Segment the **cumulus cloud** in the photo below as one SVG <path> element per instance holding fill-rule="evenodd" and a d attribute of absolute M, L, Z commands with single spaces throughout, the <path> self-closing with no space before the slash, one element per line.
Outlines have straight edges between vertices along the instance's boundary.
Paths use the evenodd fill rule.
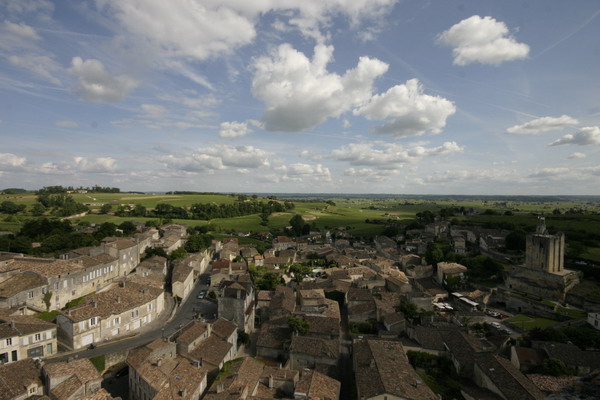
<path fill-rule="evenodd" d="M 453 142 L 445 142 L 441 146 L 428 148 L 421 146 L 415 146 L 410 148 L 406 148 L 399 144 L 391 143 L 380 145 L 378 149 L 374 143 L 353 143 L 332 151 L 332 156 L 335 160 L 348 162 L 354 166 L 372 166 L 381 169 L 395 169 L 400 167 L 404 164 L 417 161 L 425 157 L 451 154 L 462 152 L 464 148 Z"/>
<path fill-rule="evenodd" d="M 252 132 L 252 131 L 248 126 L 248 122 L 241 122 L 233 121 L 231 122 L 222 122 L 220 125 L 219 131 L 218 133 L 220 137 L 227 138 L 235 138 L 239 137 L 244 136 Z"/>
<path fill-rule="evenodd" d="M 262 120 L 266 130 L 296 132 L 312 128 L 322 123 L 329 117 L 336 117 L 347 111 L 368 101 L 372 94 L 374 80 L 386 72 L 389 66 L 380 60 L 364 57 L 360 58 L 357 66 L 341 75 L 327 71 L 327 64 L 333 59 L 333 46 L 317 45 L 314 50 L 314 55 L 312 60 L 288 44 L 283 44 L 269 57 L 261 57 L 255 60 L 253 67 L 255 72 L 252 85 L 252 93 L 265 104 L 266 110 Z"/>
<path fill-rule="evenodd" d="M 261 149 L 250 146 L 231 146 L 223 144 L 219 144 L 212 147 L 200 148 L 191 154 L 168 155 L 158 158 L 164 165 L 171 169 L 177 169 L 190 172 L 196 172 L 220 170 L 229 167 L 241 169 L 257 168 L 269 165 L 268 157 L 270 153 Z"/>
<path fill-rule="evenodd" d="M 298 163 L 294 164 L 280 166 L 275 169 L 279 174 L 279 178 L 281 181 L 304 182 L 311 182 L 320 183 L 329 182 L 332 180 L 329 168 L 323 167 L 321 164 L 313 165 L 302 163 Z"/>
<path fill-rule="evenodd" d="M 316 152 L 307 150 L 304 150 L 300 152 L 299 157 L 314 161 L 319 161 L 323 159 L 323 155 Z"/>
<path fill-rule="evenodd" d="M 544 117 L 533 120 L 521 125 L 516 125 L 511 127 L 506 130 L 506 133 L 511 134 L 537 134 L 548 131 L 562 129 L 566 127 L 579 124 L 578 120 L 566 115 L 563 115 L 559 117 Z"/>
<path fill-rule="evenodd" d="M 4 6 L 9 13 L 14 14 L 21 14 L 38 13 L 43 16 L 47 16 L 53 11 L 54 7 L 50 1 L 46 0 L 3 0 Z"/>
<path fill-rule="evenodd" d="M 561 138 L 549 144 L 549 146 L 556 146 L 569 144 L 582 145 L 596 145 L 600 144 L 600 127 L 596 126 L 591 127 L 584 127 L 578 132 L 574 134 L 569 134 L 565 135 Z"/>
<path fill-rule="evenodd" d="M 20 169 L 25 167 L 27 161 L 25 157 L 21 157 L 11 153 L 0 153 L 0 170 L 4 170 L 7 171 Z"/>
<path fill-rule="evenodd" d="M 380 182 L 388 180 L 396 173 L 396 171 L 386 170 L 379 170 L 371 168 L 363 168 L 357 169 L 353 168 L 349 168 L 344 171 L 344 175 L 354 178 L 362 182 Z"/>
<path fill-rule="evenodd" d="M 529 45 L 522 43 L 518 43 L 509 31 L 505 23 L 488 16 L 482 17 L 474 15 L 461 21 L 439 35 L 437 39 L 438 43 L 453 47 L 454 64 L 461 66 L 476 62 L 487 64 L 497 65 L 505 61 L 516 60 L 526 58 L 529 53 Z"/>
<path fill-rule="evenodd" d="M 290 27 L 300 30 L 304 35 L 322 40 L 321 27 L 327 26 L 333 16 L 344 16 L 356 27 L 362 20 L 382 18 L 397 0 L 264 0 L 260 1 L 218 0 L 171 0 L 167 2 L 160 0 L 96 0 L 98 7 L 115 16 L 125 30 L 123 37 L 150 45 L 154 53 L 170 58 L 203 60 L 224 54 L 228 54 L 240 47 L 251 43 L 257 35 L 256 25 L 260 16 L 272 12 L 278 15 L 278 23 L 284 27 L 286 23 Z"/>
<path fill-rule="evenodd" d="M 79 124 L 77 122 L 69 120 L 63 120 L 59 121 L 56 121 L 54 124 L 55 126 L 69 128 L 75 128 L 79 127 Z"/>
<path fill-rule="evenodd" d="M 434 134 L 440 133 L 445 125 L 448 117 L 456 112 L 456 108 L 452 102 L 439 96 L 424 95 L 422 86 L 417 79 L 412 79 L 401 85 L 397 85 L 391 88 L 387 92 L 373 96 L 368 103 L 354 111 L 354 115 L 362 115 L 371 120 L 389 120 L 385 124 L 375 127 L 375 132 L 390 134 L 400 137 L 415 136 L 421 135 L 428 131 Z"/>
<path fill-rule="evenodd" d="M 574 153 L 567 158 L 572 159 L 581 159 L 586 158 L 586 155 L 584 153 L 578 152 L 576 152 Z"/>
<path fill-rule="evenodd" d="M 84 60 L 79 57 L 74 57 L 69 72 L 79 79 L 75 88 L 75 93 L 81 98 L 87 101 L 96 102 L 118 102 L 124 99 L 125 95 L 138 86 L 138 82 L 132 78 L 124 75 L 114 77 L 108 72 L 100 61 L 93 59 Z"/>
<path fill-rule="evenodd" d="M 104 173 L 115 172 L 117 169 L 116 160 L 110 157 L 103 157 L 91 158 L 83 157 L 77 156 L 79 157 L 74 157 L 74 164 L 73 168 L 79 171 L 85 172 Z"/>

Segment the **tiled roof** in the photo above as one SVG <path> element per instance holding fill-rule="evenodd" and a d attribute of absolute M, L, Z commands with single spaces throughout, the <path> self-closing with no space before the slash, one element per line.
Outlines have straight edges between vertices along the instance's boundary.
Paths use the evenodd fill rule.
<path fill-rule="evenodd" d="M 181 342 L 186 344 L 190 344 L 199 337 L 203 335 L 208 329 L 208 324 L 204 322 L 200 321 L 194 321 L 183 328 L 182 332 L 177 339 L 177 342 Z"/>
<path fill-rule="evenodd" d="M 86 396 L 82 397 L 77 400 L 115 400 L 109 392 L 108 392 L 103 388 L 102 388 L 93 394 Z"/>
<path fill-rule="evenodd" d="M 334 318 L 329 318 L 321 316 L 305 315 L 304 314 L 303 319 L 309 323 L 309 332 L 317 334 L 324 334 L 329 335 L 333 337 L 338 337 L 340 328 L 340 321 Z"/>
<path fill-rule="evenodd" d="M 482 371 L 502 393 L 505 398 L 510 399 L 529 400 L 527 399 L 540 400 L 546 396 L 526 377 L 507 360 L 494 354 L 477 354 L 475 358 L 475 363 Z"/>
<path fill-rule="evenodd" d="M 336 380 L 316 371 L 310 370 L 303 370 L 294 392 L 295 396 L 305 396 L 301 398 L 314 399 L 325 399 L 338 400 L 341 384 L 342 383 Z"/>
<path fill-rule="evenodd" d="M 266 323 L 261 326 L 260 333 L 258 336 L 256 344 L 257 347 L 262 347 L 275 349 L 279 349 L 283 347 L 283 344 L 291 339 L 291 331 L 289 327 L 285 326 L 278 326 Z"/>
<path fill-rule="evenodd" d="M 145 287 L 127 280 L 124 287 L 119 286 L 112 289 L 86 297 L 86 303 L 74 307 L 63 312 L 64 315 L 75 322 L 84 320 L 96 316 L 103 318 L 123 313 L 131 309 L 145 304 L 157 298 L 163 291 L 154 287 Z"/>
<path fill-rule="evenodd" d="M 174 266 L 172 274 L 172 281 L 175 282 L 183 282 L 193 273 L 194 269 L 183 264 L 178 264 Z"/>
<path fill-rule="evenodd" d="M 218 337 L 225 339 L 229 338 L 237 329 L 237 327 L 234 323 L 223 318 L 219 318 L 213 322 L 211 327 L 212 333 Z"/>
<path fill-rule="evenodd" d="M 324 358 L 337 359 L 339 355 L 339 339 L 327 339 L 305 336 L 293 336 L 290 347 L 290 353 L 301 353 Z"/>
<path fill-rule="evenodd" d="M 15 275 L 0 283 L 0 298 L 9 298 L 21 292 L 41 287 L 47 285 L 47 280 L 38 274 L 30 273 L 25 272 Z"/>
<path fill-rule="evenodd" d="M 67 400 L 71 398 L 75 394 L 84 386 L 84 382 L 82 382 L 76 375 L 72 375 L 63 381 L 55 387 L 50 390 L 52 397 L 57 400 Z"/>
<path fill-rule="evenodd" d="M 33 271 L 45 277 L 54 277 L 60 275 L 66 274 L 70 272 L 82 270 L 82 266 L 75 262 L 65 260 L 47 259 L 28 257 L 21 258 L 18 258 L 10 264 L 13 268 L 17 266 L 20 271 Z"/>
<path fill-rule="evenodd" d="M 353 345 L 353 352 L 356 381 L 361 397 L 368 398 L 386 394 L 394 395 L 407 400 L 434 400 L 438 398 L 423 382 L 411 366 L 401 344 L 397 342 L 378 340 L 356 340 Z"/>
<path fill-rule="evenodd" d="M 0 338 L 4 338 L 30 334 L 56 328 L 55 324 L 30 316 L 9 316 L 0 314 Z"/>
<path fill-rule="evenodd" d="M 89 359 L 84 358 L 68 362 L 64 362 L 48 363 L 44 365 L 43 370 L 51 377 L 56 377 L 72 375 L 77 377 L 82 384 L 89 382 L 97 381 L 102 379 L 100 374 Z"/>
<path fill-rule="evenodd" d="M 76 262 L 87 268 L 108 264 L 112 262 L 118 261 L 118 258 L 113 257 L 107 254 L 100 254 L 95 256 L 90 256 L 86 255 L 75 259 L 74 262 Z"/>
<path fill-rule="evenodd" d="M 204 397 L 204 400 L 217 400 L 228 399 L 236 400 L 240 399 L 240 394 L 246 388 L 248 393 L 252 393 L 258 384 L 259 380 L 264 368 L 263 364 L 249 357 L 242 358 L 244 359 L 234 361 L 229 368 L 229 373 L 214 381 L 212 385 Z M 217 394 L 218 386 L 222 387 L 223 391 Z"/>
<path fill-rule="evenodd" d="M 27 387 L 33 384 L 40 386 L 42 385 L 39 368 L 38 370 L 33 359 L 27 358 L 15 362 L 3 365 L 0 365 L 0 400 L 10 400 L 17 397 L 23 396 L 27 397 Z"/>
<path fill-rule="evenodd" d="M 233 346 L 232 344 L 214 335 L 210 335 L 207 339 L 203 341 L 193 350 L 188 354 L 193 358 L 197 360 L 202 360 L 202 362 L 207 362 L 217 367 L 221 364 Z"/>

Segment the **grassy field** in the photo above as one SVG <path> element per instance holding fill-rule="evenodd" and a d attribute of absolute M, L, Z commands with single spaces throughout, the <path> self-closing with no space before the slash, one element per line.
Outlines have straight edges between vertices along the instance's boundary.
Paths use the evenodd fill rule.
<path fill-rule="evenodd" d="M 512 317 L 505 320 L 505 321 L 509 322 L 518 327 L 526 330 L 530 330 L 536 328 L 545 328 L 553 325 L 559 322 L 554 320 L 539 317 L 535 317 L 522 314 L 519 314 Z"/>

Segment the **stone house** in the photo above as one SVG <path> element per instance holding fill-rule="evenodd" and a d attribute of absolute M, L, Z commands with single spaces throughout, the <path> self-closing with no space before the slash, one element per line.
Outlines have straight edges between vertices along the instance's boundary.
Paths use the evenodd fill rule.
<path fill-rule="evenodd" d="M 176 354 L 176 343 L 156 339 L 156 340 L 144 346 L 131 350 L 128 355 L 127 360 L 129 367 L 129 399 L 133 400 L 166 399 L 197 400 L 206 389 L 207 385 L 207 374 L 198 362 L 193 362 Z"/>
<path fill-rule="evenodd" d="M 290 238 L 286 236 L 278 236 L 272 241 L 273 249 L 276 251 L 284 250 L 287 249 L 292 248 L 296 246 L 296 243 Z"/>
<path fill-rule="evenodd" d="M 59 337 L 73 349 L 79 349 L 92 344 L 132 334 L 140 330 L 145 325 L 155 320 L 164 309 L 164 291 L 158 288 L 145 286 L 129 281 L 122 281 L 118 287 L 99 293 L 87 297 L 85 303 L 71 308 L 57 315 L 57 323 L 59 327 Z"/>
<path fill-rule="evenodd" d="M 40 358 L 49 356 L 54 354 L 58 351 L 57 342 L 57 328 L 55 324 L 31 316 L 21 315 L 12 316 L 8 315 L 0 315 L 0 364 L 4 364 L 27 358 Z"/>
<path fill-rule="evenodd" d="M 254 287 L 249 275 L 239 275 L 237 279 L 223 282 L 218 298 L 218 315 L 234 323 L 239 329 L 243 330 L 247 333 L 253 332 L 254 328 L 255 309 L 254 292 Z"/>
<path fill-rule="evenodd" d="M 192 291 L 194 287 L 194 269 L 190 267 L 183 263 L 178 263 L 173 267 L 172 276 L 172 291 L 173 297 L 177 297 L 183 302 L 189 295 Z"/>
<path fill-rule="evenodd" d="M 353 341 L 353 363 L 357 393 L 357 398 L 367 400 L 371 399 L 418 400 L 438 400 L 437 395 L 432 392 L 411 366 L 401 343 L 383 340 L 358 339 Z"/>
<path fill-rule="evenodd" d="M 339 339 L 326 339 L 318 337 L 308 336 L 302 336 L 294 335 L 291 340 L 289 351 L 289 366 L 293 369 L 301 369 L 308 368 L 336 372 L 340 353 L 340 346 Z"/>
<path fill-rule="evenodd" d="M 441 285 L 446 285 L 449 278 L 454 278 L 463 279 L 467 271 L 467 267 L 457 263 L 441 262 L 437 264 L 437 272 L 436 276 L 437 282 Z"/>
<path fill-rule="evenodd" d="M 33 360 L 28 358 L 5 365 L 0 365 L 0 399 L 5 400 L 25 400 L 37 396 L 42 396 L 44 393 L 44 388 L 38 364 Z"/>
<path fill-rule="evenodd" d="M 85 358 L 68 362 L 47 363 L 42 368 L 42 375 L 44 379 L 47 395 L 53 400 L 74 400 L 94 394 L 101 389 L 102 377 L 95 367 L 89 359 Z"/>

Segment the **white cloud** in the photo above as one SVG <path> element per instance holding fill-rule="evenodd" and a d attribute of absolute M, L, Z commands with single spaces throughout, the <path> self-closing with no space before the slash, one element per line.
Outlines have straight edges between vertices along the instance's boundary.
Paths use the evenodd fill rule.
<path fill-rule="evenodd" d="M 354 111 L 354 115 L 362 115 L 371 120 L 379 120 L 390 119 L 384 124 L 373 129 L 378 133 L 387 133 L 399 137 L 416 136 L 421 135 L 428 131 L 434 134 L 440 133 L 445 125 L 448 117 L 456 112 L 456 108 L 452 102 L 439 96 L 424 95 L 422 86 L 417 79 L 412 79 L 401 85 L 397 85 L 391 88 L 387 92 L 373 96 L 368 103 Z"/>
<path fill-rule="evenodd" d="M 49 14 L 53 11 L 54 7 L 50 1 L 46 0 L 4 0 L 4 5 L 9 13 L 20 14 L 39 13 L 43 15 Z"/>
<path fill-rule="evenodd" d="M 415 162 L 425 157 L 458 153 L 462 152 L 464 149 L 454 142 L 445 142 L 442 146 L 427 148 L 420 146 L 415 146 L 410 148 L 406 148 L 399 144 L 391 143 L 380 145 L 378 149 L 374 143 L 363 143 L 361 144 L 353 143 L 332 151 L 332 155 L 336 160 L 349 162 L 352 166 L 371 166 L 383 169 L 396 169 L 407 163 Z"/>
<path fill-rule="evenodd" d="M 320 154 L 316 152 L 307 150 L 304 150 L 300 152 L 299 157 L 314 161 L 319 161 L 323 159 L 323 155 Z"/>
<path fill-rule="evenodd" d="M 0 170 L 4 170 L 7 171 L 20 169 L 25 167 L 27 161 L 25 157 L 20 157 L 14 154 L 10 153 L 0 153 Z"/>
<path fill-rule="evenodd" d="M 350 126 L 351 128 L 351 123 L 348 119 L 344 119 L 342 122 L 342 127 L 345 129 L 349 128 Z"/>
<path fill-rule="evenodd" d="M 33 27 L 22 23 L 15 23 L 8 21 L 4 21 L 0 26 L 0 35 L 2 39 L 0 42 L 0 56 L 5 57 L 10 65 L 32 72 L 46 81 L 59 85 L 61 81 L 56 77 L 63 72 L 63 68 L 54 60 L 54 56 L 44 49 L 40 47 L 38 43 L 42 38 Z"/>
<path fill-rule="evenodd" d="M 60 80 L 54 76 L 57 72 L 62 71 L 62 68 L 56 63 L 52 57 L 45 55 L 29 53 L 27 53 L 20 55 L 12 55 L 8 57 L 9 63 L 17 67 L 29 70 L 50 82 L 56 84 L 60 84 Z"/>
<path fill-rule="evenodd" d="M 54 124 L 55 126 L 69 128 L 75 128 L 79 127 L 79 124 L 77 122 L 69 120 L 63 120 L 59 121 L 56 121 Z"/>
<path fill-rule="evenodd" d="M 323 167 L 321 164 L 313 165 L 301 163 L 280 166 L 275 169 L 278 174 L 281 181 L 303 182 L 322 183 L 330 182 L 332 180 L 329 168 Z"/>
<path fill-rule="evenodd" d="M 141 117 L 144 118 L 154 119 L 158 119 L 162 118 L 166 115 L 168 111 L 165 107 L 161 105 L 151 104 L 142 104 L 140 107 L 142 111 Z"/>
<path fill-rule="evenodd" d="M 257 35 L 256 26 L 260 16 L 273 12 L 280 18 L 276 20 L 280 29 L 284 29 L 285 23 L 299 30 L 306 36 L 321 40 L 325 37 L 320 31 L 321 27 L 328 26 L 334 16 L 346 17 L 353 27 L 358 27 L 360 22 L 367 19 L 378 20 L 385 16 L 397 0 L 264 0 L 258 1 L 236 0 L 171 0 L 167 2 L 160 0 L 96 0 L 98 8 L 114 15 L 126 31 L 122 36 L 127 39 L 136 41 L 151 46 L 152 52 L 163 57 L 184 60 L 204 60 L 220 55 L 232 53 L 235 49 L 251 43 Z"/>
<path fill-rule="evenodd" d="M 248 122 L 241 122 L 233 121 L 231 122 L 222 122 L 220 125 L 219 131 L 218 133 L 220 137 L 227 138 L 235 138 L 239 137 L 244 136 L 252 132 L 252 131 L 248 126 Z"/>
<path fill-rule="evenodd" d="M 41 40 L 41 38 L 35 29 L 32 27 L 23 23 L 15 23 L 8 21 L 4 21 L 3 28 L 8 32 L 21 37 L 25 39 L 32 40 Z"/>
<path fill-rule="evenodd" d="M 437 39 L 439 43 L 453 47 L 454 64 L 462 66 L 476 62 L 487 64 L 497 65 L 503 62 L 526 58 L 529 53 L 529 46 L 523 43 L 519 43 L 511 36 L 505 23 L 488 16 L 482 17 L 474 15 L 461 21 L 439 35 Z"/>
<path fill-rule="evenodd" d="M 511 134 L 536 134 L 553 130 L 561 129 L 570 126 L 579 124 L 578 120 L 566 115 L 563 115 L 559 117 L 544 117 L 533 120 L 521 125 L 516 125 L 511 127 L 506 130 L 506 133 Z"/>
<path fill-rule="evenodd" d="M 361 182 L 367 183 L 374 182 L 381 182 L 389 180 L 393 176 L 397 173 L 397 171 L 389 170 L 378 170 L 370 168 L 365 168 L 357 169 L 353 168 L 349 168 L 344 171 L 344 175 L 354 178 Z"/>
<path fill-rule="evenodd" d="M 171 169 L 177 169 L 190 172 L 196 172 L 220 170 L 229 167 L 241 169 L 257 168 L 265 166 L 269 166 L 268 157 L 271 153 L 251 146 L 231 146 L 223 144 L 219 144 L 212 147 L 202 148 L 197 149 L 194 153 L 190 154 L 169 155 L 158 158 L 164 165 Z"/>
<path fill-rule="evenodd" d="M 596 145 L 600 144 L 600 127 L 596 126 L 590 127 L 584 127 L 578 132 L 574 134 L 569 134 L 565 135 L 561 138 L 549 144 L 549 146 L 555 146 L 568 144 L 583 145 Z"/>
<path fill-rule="evenodd" d="M 345 72 L 343 76 L 327 71 L 327 64 L 332 60 L 333 46 L 317 45 L 312 60 L 293 48 L 288 44 L 283 44 L 269 57 L 261 57 L 255 60 L 253 66 L 255 73 L 252 85 L 253 95 L 265 103 L 266 111 L 262 119 L 266 130 L 294 132 L 312 128 L 322 123 L 329 117 L 336 117 L 356 106 L 363 104 L 371 97 L 374 80 L 387 71 L 388 65 L 376 59 L 361 57 L 356 67 Z"/>
<path fill-rule="evenodd" d="M 586 154 L 580 152 L 576 152 L 574 153 L 567 158 L 571 159 L 581 159 L 586 158 Z"/>
<path fill-rule="evenodd" d="M 84 60 L 79 57 L 74 57 L 69 72 L 78 78 L 78 82 L 75 88 L 75 93 L 84 100 L 94 102 L 100 102 L 104 101 L 111 102 L 118 102 L 124 99 L 125 95 L 138 86 L 138 82 L 132 78 L 123 75 L 115 77 L 111 76 L 106 70 L 100 61 L 93 59 Z"/>
<path fill-rule="evenodd" d="M 79 156 L 74 158 L 75 163 L 73 168 L 78 171 L 98 173 L 102 173 L 115 172 L 117 169 L 116 160 L 110 157 L 101 157 L 93 158 L 81 157 Z"/>

